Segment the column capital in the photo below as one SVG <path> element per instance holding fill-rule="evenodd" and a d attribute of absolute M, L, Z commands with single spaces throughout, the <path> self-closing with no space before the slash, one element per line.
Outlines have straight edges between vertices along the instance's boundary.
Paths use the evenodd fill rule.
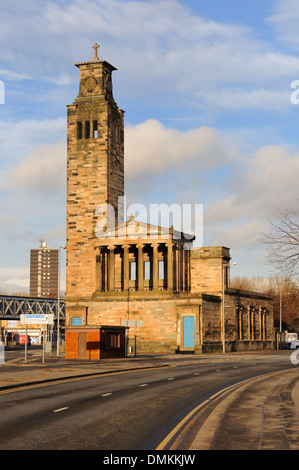
<path fill-rule="evenodd" d="M 158 247 L 160 243 L 161 242 L 152 242 L 154 243 L 150 243 L 150 246 L 153 248 L 158 248 Z"/>

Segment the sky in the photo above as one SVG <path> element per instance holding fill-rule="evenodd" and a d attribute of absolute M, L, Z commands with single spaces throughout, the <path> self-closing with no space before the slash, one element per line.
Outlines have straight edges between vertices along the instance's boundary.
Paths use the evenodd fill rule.
<path fill-rule="evenodd" d="M 113 73 L 113 93 L 118 106 L 125 111 L 125 191 L 128 204 L 201 204 L 203 209 L 202 239 L 194 241 L 196 246 L 222 245 L 230 248 L 232 260 L 231 276 L 268 276 L 274 273 L 265 261 L 265 247 L 261 242 L 262 234 L 269 229 L 268 221 L 280 207 L 292 207 L 298 195 L 299 155 L 298 125 L 299 121 L 299 81 L 299 14 L 298 0 L 134 0 L 9 0 L 0 0 L 0 278 L 0 291 L 7 294 L 29 293 L 30 249 L 39 247 L 39 239 L 47 240 L 49 248 L 56 248 L 66 243 L 66 106 L 73 103 L 78 94 L 79 70 L 73 63 L 92 60 L 94 52 L 91 46 L 96 42 L 100 44 L 99 57 L 118 68 Z M 65 252 L 62 254 L 62 287 L 65 279 Z"/>

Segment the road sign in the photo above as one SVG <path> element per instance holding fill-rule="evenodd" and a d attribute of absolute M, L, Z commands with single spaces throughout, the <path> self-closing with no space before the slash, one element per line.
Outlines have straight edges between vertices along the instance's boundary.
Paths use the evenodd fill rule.
<path fill-rule="evenodd" d="M 142 327 L 144 326 L 144 322 L 141 320 L 122 320 L 121 322 L 121 326 L 136 327 Z"/>
<path fill-rule="evenodd" d="M 45 324 L 52 325 L 54 322 L 54 315 L 52 314 L 21 314 L 20 316 L 20 320 L 22 324 L 40 324 L 47 325 Z"/>
<path fill-rule="evenodd" d="M 121 326 L 134 327 L 135 329 L 135 358 L 137 354 L 137 327 L 142 327 L 144 326 L 144 322 L 141 320 L 122 320 L 121 322 Z"/>

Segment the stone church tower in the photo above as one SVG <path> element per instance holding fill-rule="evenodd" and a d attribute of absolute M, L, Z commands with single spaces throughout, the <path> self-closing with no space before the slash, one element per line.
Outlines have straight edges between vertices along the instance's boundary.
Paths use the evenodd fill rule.
<path fill-rule="evenodd" d="M 88 297 L 94 293 L 95 289 L 95 228 L 100 219 L 97 215 L 97 207 L 102 217 L 100 224 L 105 227 L 107 221 L 102 219 L 106 214 L 103 210 L 103 205 L 109 204 L 115 209 L 116 223 L 118 218 L 118 198 L 124 196 L 124 112 L 119 109 L 113 97 L 112 88 L 112 72 L 117 69 L 107 62 L 99 59 L 97 53 L 98 45 L 94 44 L 95 54 L 93 60 L 74 64 L 80 69 L 79 94 L 72 105 L 67 106 L 67 275 L 66 298 L 73 298 Z"/>

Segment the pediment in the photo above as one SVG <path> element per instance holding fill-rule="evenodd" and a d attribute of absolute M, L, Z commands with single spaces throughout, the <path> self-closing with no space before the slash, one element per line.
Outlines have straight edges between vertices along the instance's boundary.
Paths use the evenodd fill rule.
<path fill-rule="evenodd" d="M 194 235 L 185 234 L 179 231 L 174 230 L 173 227 L 168 228 L 160 226 L 137 221 L 137 220 L 130 218 L 130 220 L 115 227 L 111 229 L 104 230 L 100 232 L 96 232 L 96 237 L 101 240 L 114 239 L 142 239 L 185 240 L 189 242 L 195 239 Z"/>

